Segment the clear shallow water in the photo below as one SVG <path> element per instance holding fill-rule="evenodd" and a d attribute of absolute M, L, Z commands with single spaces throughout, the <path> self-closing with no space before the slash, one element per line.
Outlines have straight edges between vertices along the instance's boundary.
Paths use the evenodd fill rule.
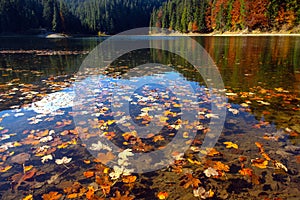
<path fill-rule="evenodd" d="M 83 163 L 83 159 L 95 159 L 83 147 L 70 141 L 76 140 L 80 145 L 79 135 L 73 134 L 76 127 L 93 126 L 106 129 L 107 137 L 123 148 L 130 148 L 137 152 L 146 152 L 156 150 L 172 141 L 177 131 L 178 121 L 182 109 L 174 95 L 164 88 L 154 85 L 138 88 L 132 96 L 126 97 L 129 82 L 148 78 L 145 74 L 138 75 L 131 80 L 126 77 L 126 72 L 146 62 L 161 63 L 170 66 L 169 71 L 148 76 L 149 81 L 152 77 L 164 75 L 166 81 L 180 79 L 180 83 L 187 83 L 193 87 L 199 102 L 199 118 L 204 127 L 196 128 L 197 134 L 196 138 L 201 141 L 211 118 L 210 107 L 211 100 L 207 95 L 204 82 L 187 61 L 164 51 L 156 50 L 140 50 L 120 57 L 105 72 L 107 79 L 99 79 L 99 91 L 91 99 L 96 99 L 100 115 L 96 115 L 100 121 L 100 125 L 91 121 L 73 122 L 74 113 L 72 100 L 73 82 L 81 76 L 74 76 L 86 55 L 86 51 L 91 51 L 103 38 L 76 38 L 64 40 L 50 40 L 31 38 L 2 38 L 0 49 L 9 51 L 0 54 L 0 76 L 1 105 L 0 122 L 2 167 L 13 166 L 8 171 L 1 173 L 1 189 L 2 198 L 11 199 L 28 194 L 29 188 L 35 188 L 33 194 L 39 200 L 43 194 L 54 190 L 63 193 L 64 186 L 59 186 L 61 182 L 79 180 L 84 184 L 82 173 L 93 167 Z M 289 168 L 289 172 L 281 176 L 290 178 L 289 182 L 264 177 L 258 191 L 274 197 L 275 191 L 285 197 L 287 191 L 297 195 L 297 180 L 299 180 L 299 164 L 296 159 L 299 154 L 299 112 L 299 104 L 300 38 L 296 37 L 197 37 L 196 39 L 212 57 L 219 69 L 225 85 L 228 99 L 226 120 L 223 132 L 216 147 L 224 156 L 217 158 L 227 165 L 241 155 L 254 159 L 260 156 L 254 142 L 262 142 L 271 158 L 280 161 Z M 123 137 L 124 131 L 117 129 L 114 119 L 121 120 L 122 114 L 105 109 L 111 104 L 111 85 L 119 85 L 117 101 L 120 105 L 126 101 L 131 103 L 131 117 L 144 128 L 153 119 L 142 108 L 165 104 L 161 109 L 172 113 L 159 137 L 154 138 L 150 137 L 141 141 L 133 133 Z M 27 152 L 32 156 L 24 165 L 33 165 L 36 169 L 44 171 L 45 175 L 38 175 L 33 179 L 25 180 L 19 187 L 15 187 L 17 180 L 11 180 L 13 175 L 22 172 L 22 166 L 12 161 L 12 151 L 16 155 L 22 152 Z M 165 174 L 161 171 L 149 181 L 143 182 L 143 175 L 139 175 L 139 181 L 135 184 L 136 190 L 128 190 L 139 199 L 147 199 L 146 193 L 152 194 L 148 199 L 155 199 L 156 191 L 166 187 L 167 183 L 160 183 L 159 179 Z M 43 156 L 51 154 L 55 158 L 45 164 L 41 163 L 41 157 L 37 156 L 37 149 L 46 145 L 56 149 L 51 153 L 44 153 Z M 71 157 L 73 161 L 66 167 L 58 165 L 53 161 L 63 156 Z M 232 141 L 240 145 L 237 152 L 227 150 L 223 145 L 223 141 Z M 224 181 L 225 187 L 228 182 L 228 191 L 236 177 L 229 177 L 237 173 L 233 170 L 236 166 L 230 165 L 233 171 L 228 174 L 229 181 Z M 62 172 L 61 178 L 47 185 L 44 183 L 58 172 Z M 191 199 L 193 194 L 177 196 L 170 191 L 171 199 Z M 252 187 L 244 186 L 245 194 L 258 195 L 253 193 Z M 53 130 L 52 135 L 40 133 L 46 130 Z M 29 53 L 25 50 L 42 50 L 42 52 Z M 188 51 L 193 51 L 193 45 L 187 47 L 182 44 Z M 113 196 L 116 188 L 112 187 L 112 192 L 107 197 Z M 266 173 L 270 175 L 275 172 L 270 168 Z M 125 188 L 121 180 L 117 186 Z M 264 190 L 269 184 L 272 190 Z M 149 37 L 139 37 L 143 41 Z M 177 41 L 175 37 L 166 39 Z M 129 124 L 124 127 L 134 129 Z M 25 52 L 13 52 L 21 49 Z M 212 187 L 217 187 L 212 180 Z M 279 189 L 272 185 L 279 184 Z M 57 147 L 64 144 L 65 148 Z M 163 43 L 165 37 L 160 37 Z M 43 142 L 49 136 L 49 141 Z M 257 171 L 258 176 L 263 172 Z M 33 182 L 39 186 L 32 186 Z M 179 187 L 175 185 L 173 191 Z M 15 142 L 21 143 L 19 147 Z M 186 91 L 183 86 L 181 91 Z"/>

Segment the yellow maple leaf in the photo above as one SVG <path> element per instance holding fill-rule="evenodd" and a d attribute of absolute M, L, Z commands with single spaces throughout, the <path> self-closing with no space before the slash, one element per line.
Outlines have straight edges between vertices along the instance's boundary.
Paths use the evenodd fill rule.
<path fill-rule="evenodd" d="M 161 200 L 167 199 L 168 195 L 169 197 L 168 192 L 159 192 L 157 195 L 157 197 Z"/>
<path fill-rule="evenodd" d="M 33 200 L 33 196 L 34 195 L 30 194 L 28 195 L 21 200 Z"/>
<path fill-rule="evenodd" d="M 224 142 L 222 143 L 226 145 L 226 148 L 233 148 L 238 149 L 238 145 L 234 143 L 230 142 Z"/>
<path fill-rule="evenodd" d="M 252 161 L 251 159 L 252 166 L 253 166 L 263 169 L 267 168 L 268 162 L 268 160 L 258 159 L 253 159 Z"/>
<path fill-rule="evenodd" d="M 32 169 L 33 167 L 33 165 L 29 165 L 31 166 L 24 166 L 24 172 L 26 172 Z"/>
<path fill-rule="evenodd" d="M 12 168 L 12 166 L 7 166 L 3 168 L 1 166 L 0 171 L 1 172 L 5 172 Z"/>

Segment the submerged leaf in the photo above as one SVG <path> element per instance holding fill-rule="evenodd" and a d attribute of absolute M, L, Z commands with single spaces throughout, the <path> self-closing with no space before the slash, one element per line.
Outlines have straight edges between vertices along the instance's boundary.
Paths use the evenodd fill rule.
<path fill-rule="evenodd" d="M 60 194 L 57 192 L 51 192 L 47 194 L 43 194 L 42 196 L 43 200 L 59 200 L 61 198 L 62 194 Z"/>
<path fill-rule="evenodd" d="M 253 166 L 263 169 L 267 168 L 268 162 L 267 160 L 259 159 L 253 159 L 252 161 L 251 159 L 252 166 Z"/>
<path fill-rule="evenodd" d="M 226 145 L 226 148 L 233 148 L 238 149 L 238 145 L 234 143 L 230 142 L 224 142 L 222 143 Z"/>

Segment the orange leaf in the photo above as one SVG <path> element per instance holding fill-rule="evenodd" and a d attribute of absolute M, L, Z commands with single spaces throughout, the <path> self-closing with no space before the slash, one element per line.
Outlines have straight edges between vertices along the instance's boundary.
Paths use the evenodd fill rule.
<path fill-rule="evenodd" d="M 212 148 L 207 151 L 208 152 L 207 155 L 210 156 L 220 155 L 220 151 L 219 153 L 216 149 Z"/>
<path fill-rule="evenodd" d="M 169 196 L 168 193 L 169 192 L 159 192 L 157 195 L 157 196 L 160 200 L 164 200 L 165 199 Z"/>
<path fill-rule="evenodd" d="M 86 164 L 90 164 L 92 162 L 89 160 L 84 160 L 82 161 Z"/>
<path fill-rule="evenodd" d="M 229 166 L 222 163 L 223 162 L 217 161 L 213 167 L 213 168 L 217 170 L 222 171 L 228 172 L 229 170 Z"/>
<path fill-rule="evenodd" d="M 60 194 L 57 192 L 51 192 L 47 194 L 43 194 L 42 196 L 43 200 L 59 200 L 61 198 L 62 194 Z"/>
<path fill-rule="evenodd" d="M 159 135 L 155 136 L 154 135 L 153 142 L 161 141 L 165 140 L 163 136 Z"/>
<path fill-rule="evenodd" d="M 94 194 L 95 190 L 93 186 L 89 186 L 88 188 L 88 192 L 86 194 L 86 198 L 89 200 L 93 200 L 94 198 Z"/>
<path fill-rule="evenodd" d="M 72 199 L 74 199 L 78 197 L 79 196 L 78 193 L 74 193 L 67 195 L 67 198 Z"/>
<path fill-rule="evenodd" d="M 244 168 L 240 170 L 239 169 L 239 173 L 242 175 L 246 176 L 247 175 L 252 176 L 252 171 L 253 173 L 252 169 L 248 168 Z"/>
<path fill-rule="evenodd" d="M 188 173 L 184 176 L 184 180 L 182 181 L 184 185 L 182 186 L 185 188 L 189 188 L 187 187 L 192 186 L 194 188 L 198 188 L 198 187 L 201 182 L 198 178 L 194 178 L 192 174 Z"/>
<path fill-rule="evenodd" d="M 297 164 L 298 163 L 300 163 L 300 155 L 296 156 L 295 156 Z"/>
<path fill-rule="evenodd" d="M 271 159 L 268 155 L 268 153 L 267 155 L 265 152 L 261 153 L 261 154 L 266 160 L 270 161 Z"/>
<path fill-rule="evenodd" d="M 93 177 L 94 176 L 94 172 L 92 171 L 87 171 L 82 174 L 87 178 Z"/>
<path fill-rule="evenodd" d="M 255 160 L 251 160 L 252 164 L 252 166 L 253 166 L 263 169 L 267 168 L 268 162 L 267 160 L 259 159 L 253 159 Z"/>
<path fill-rule="evenodd" d="M 260 150 L 263 146 L 261 143 L 257 142 L 255 142 L 255 144 Z"/>
<path fill-rule="evenodd" d="M 122 181 L 125 183 L 132 183 L 136 181 L 137 177 L 135 176 L 130 176 L 132 175 L 128 176 L 123 176 Z"/>

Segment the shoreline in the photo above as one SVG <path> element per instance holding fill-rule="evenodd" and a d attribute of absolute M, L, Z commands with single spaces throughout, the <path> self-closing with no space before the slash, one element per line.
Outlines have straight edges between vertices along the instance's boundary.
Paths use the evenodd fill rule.
<path fill-rule="evenodd" d="M 191 36 L 212 36 L 243 36 L 241 37 L 246 36 L 296 36 L 300 37 L 300 33 L 271 33 L 265 32 L 267 33 L 262 32 L 258 33 L 240 33 L 234 32 L 216 33 L 180 33 L 176 32 L 178 33 L 171 33 L 167 34 L 163 33 L 159 33 L 149 34 L 149 36 Z"/>

